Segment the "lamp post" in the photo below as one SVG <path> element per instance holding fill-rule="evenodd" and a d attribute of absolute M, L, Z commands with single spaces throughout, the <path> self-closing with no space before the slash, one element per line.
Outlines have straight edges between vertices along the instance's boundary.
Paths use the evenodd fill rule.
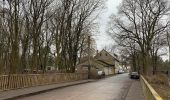
<path fill-rule="evenodd" d="M 90 36 L 88 36 L 88 64 L 89 62 L 88 67 L 88 79 L 90 79 L 90 66 L 91 68 L 90 63 Z"/>

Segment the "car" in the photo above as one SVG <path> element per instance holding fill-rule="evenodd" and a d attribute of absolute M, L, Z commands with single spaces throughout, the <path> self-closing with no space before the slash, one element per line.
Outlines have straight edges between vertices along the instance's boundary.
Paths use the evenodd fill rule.
<path fill-rule="evenodd" d="M 133 79 L 139 79 L 139 73 L 137 72 L 131 72 L 130 74 L 130 78 Z"/>
<path fill-rule="evenodd" d="M 118 70 L 118 74 L 121 74 L 125 72 L 122 70 Z"/>
<path fill-rule="evenodd" d="M 98 76 L 101 76 L 102 75 L 102 71 L 98 71 Z"/>
<path fill-rule="evenodd" d="M 98 71 L 98 78 L 104 78 L 105 76 L 105 72 L 103 71 Z"/>

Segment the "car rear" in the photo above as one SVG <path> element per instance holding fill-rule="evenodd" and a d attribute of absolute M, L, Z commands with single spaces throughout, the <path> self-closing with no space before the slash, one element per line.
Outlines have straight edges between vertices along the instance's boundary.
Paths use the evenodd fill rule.
<path fill-rule="evenodd" d="M 135 79 L 139 79 L 139 75 L 138 72 L 133 72 L 130 74 L 130 78 Z"/>

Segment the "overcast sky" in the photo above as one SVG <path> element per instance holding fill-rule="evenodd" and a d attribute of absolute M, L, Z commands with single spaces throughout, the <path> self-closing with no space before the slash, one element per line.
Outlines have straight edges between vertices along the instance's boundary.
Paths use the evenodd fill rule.
<path fill-rule="evenodd" d="M 117 7 L 119 6 L 122 1 L 123 0 L 106 0 L 105 5 L 106 7 L 102 13 L 99 17 L 98 19 L 99 29 L 99 33 L 94 36 L 94 37 L 96 41 L 98 51 L 99 50 L 101 50 L 106 47 L 112 45 L 114 45 L 114 40 L 111 39 L 110 36 L 108 36 L 106 32 L 107 30 L 107 25 L 110 20 L 109 17 L 113 14 L 115 14 L 116 15 L 118 11 Z M 168 56 L 166 55 L 162 57 L 165 59 L 163 60 L 168 59 Z M 1 3 L 0 8 L 2 5 L 2 0 L 0 0 L 0 5 Z M 166 53 L 166 50 L 162 50 L 160 51 L 165 51 Z"/>
<path fill-rule="evenodd" d="M 106 8 L 100 16 L 98 20 L 99 26 L 99 33 L 96 35 L 94 37 L 96 41 L 98 51 L 99 50 L 101 50 L 106 47 L 112 45 L 114 45 L 114 41 L 108 36 L 106 32 L 107 30 L 107 25 L 109 20 L 109 16 L 110 18 L 111 14 L 115 14 L 116 15 L 118 11 L 117 7 L 119 6 L 122 1 L 123 0 L 108 0 L 104 3 L 106 3 L 105 6 L 106 4 Z M 168 55 L 164 55 L 163 57 L 162 55 L 163 60 L 167 60 L 168 59 Z M 165 47 L 163 51 L 165 50 L 166 53 Z"/>
<path fill-rule="evenodd" d="M 107 46 L 112 45 L 110 44 L 114 44 L 113 40 L 108 36 L 106 32 L 107 28 L 107 24 L 109 20 L 110 15 L 112 14 L 116 14 L 117 12 L 117 6 L 123 1 L 121 0 L 107 0 L 107 2 L 105 2 L 106 8 L 100 16 L 98 20 L 99 26 L 99 33 L 94 37 L 96 41 L 98 51 L 99 50 L 100 50 Z"/>

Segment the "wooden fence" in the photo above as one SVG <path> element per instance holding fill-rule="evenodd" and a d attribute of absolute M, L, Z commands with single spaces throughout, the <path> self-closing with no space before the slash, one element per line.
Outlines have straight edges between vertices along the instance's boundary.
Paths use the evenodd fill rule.
<path fill-rule="evenodd" d="M 88 77 L 89 76 L 85 73 L 56 73 L 54 74 L 25 74 L 9 75 L 1 75 L 0 78 L 0 90 L 6 90 L 22 88 L 35 86 L 42 85 L 52 84 L 57 83 L 73 81 L 87 79 Z"/>
<path fill-rule="evenodd" d="M 140 79 L 140 80 L 142 87 L 145 99 L 146 100 L 163 100 L 158 94 L 152 87 L 145 79 L 141 74 Z"/>

